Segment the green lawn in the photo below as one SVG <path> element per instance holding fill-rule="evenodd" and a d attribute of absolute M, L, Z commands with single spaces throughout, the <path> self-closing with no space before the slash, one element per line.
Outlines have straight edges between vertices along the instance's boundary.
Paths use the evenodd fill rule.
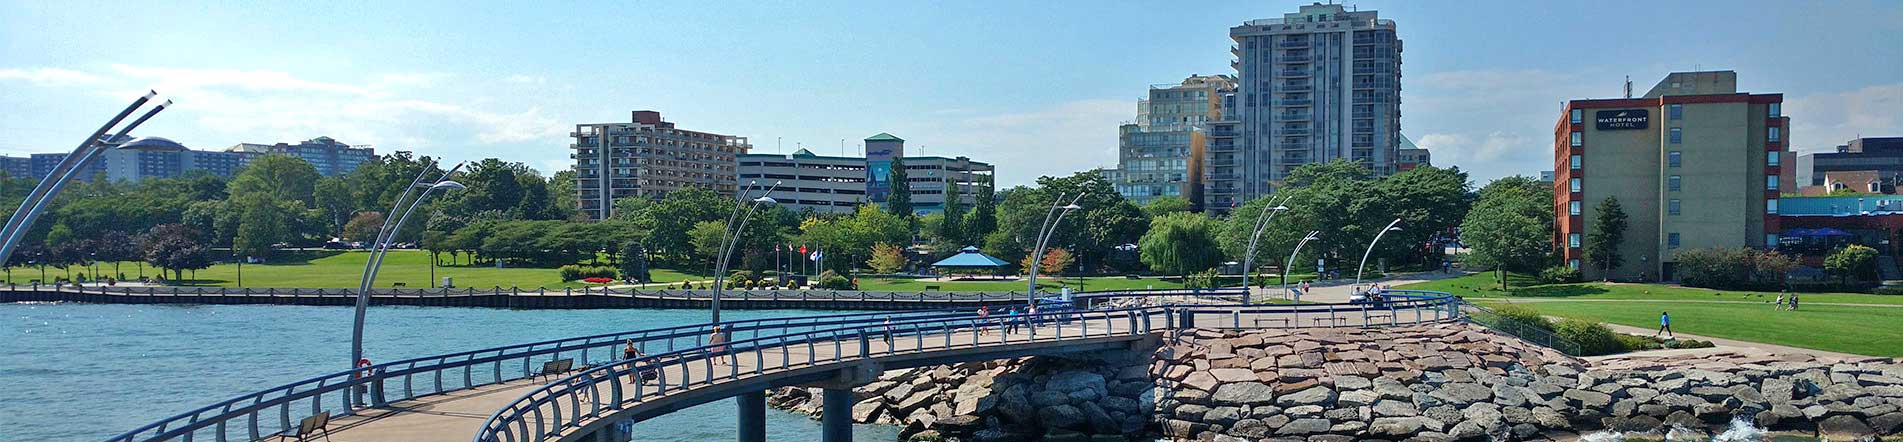
<path fill-rule="evenodd" d="M 1671 312 L 1674 331 L 1689 334 L 1875 356 L 1903 356 L 1903 322 L 1903 297 L 1853 293 L 1803 293 L 1800 312 L 1774 311 L 1771 303 L 1778 293 L 1755 291 L 1727 291 L 1674 287 L 1657 284 L 1621 284 L 1587 283 L 1535 285 L 1528 275 L 1511 275 L 1509 280 L 1514 286 L 1510 293 L 1500 291 L 1490 272 L 1455 278 L 1406 285 L 1399 288 L 1446 291 L 1490 306 L 1515 301 L 1548 315 L 1656 329 L 1661 310 Z M 1834 303 L 1896 305 L 1900 307 L 1867 307 L 1826 305 Z"/>
<path fill-rule="evenodd" d="M 860 289 L 871 291 L 922 291 L 927 286 L 935 286 L 944 291 L 1020 291 L 1025 290 L 1027 282 L 1022 280 L 974 281 L 936 281 L 928 279 L 876 278 L 860 278 Z M 1134 289 L 1151 288 L 1181 288 L 1180 282 L 1164 281 L 1156 278 L 1129 279 L 1119 276 L 1113 277 L 1101 277 L 1039 278 L 1039 289 L 1054 291 L 1066 285 L 1075 288 L 1080 280 L 1083 284 L 1083 290 Z"/>
<path fill-rule="evenodd" d="M 247 264 L 243 266 L 243 285 L 247 287 L 318 288 L 354 288 L 358 286 L 368 253 L 360 251 L 290 251 L 266 264 Z M 436 266 L 436 278 L 452 277 L 458 287 L 483 288 L 498 287 L 546 288 L 581 287 L 589 284 L 563 282 L 554 268 L 496 268 L 492 266 Z M 427 252 L 414 250 L 393 250 L 387 255 L 379 272 L 377 287 L 390 287 L 399 282 L 413 288 L 430 286 L 430 270 Z M 225 262 L 196 272 L 196 278 L 186 282 L 191 285 L 232 287 L 238 285 L 238 265 Z M 666 269 L 654 269 L 650 272 L 656 282 L 676 282 L 686 280 L 701 280 L 707 277 Z M 40 277 L 39 269 L 32 267 L 11 268 L 10 282 L 22 285 Z M 140 270 L 137 263 L 121 263 L 118 271 L 135 280 Z M 67 274 L 49 266 L 45 275 L 50 280 Z M 112 264 L 102 263 L 97 266 L 103 274 L 113 274 Z M 157 275 L 159 270 L 147 265 L 144 273 L 149 276 Z M 92 271 L 75 266 L 71 270 L 76 273 Z M 193 278 L 192 272 L 187 272 L 186 278 Z"/>

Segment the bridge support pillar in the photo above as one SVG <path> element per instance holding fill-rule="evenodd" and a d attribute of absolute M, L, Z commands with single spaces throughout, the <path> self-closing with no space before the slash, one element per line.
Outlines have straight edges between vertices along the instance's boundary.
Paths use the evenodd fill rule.
<path fill-rule="evenodd" d="M 823 390 L 822 425 L 822 442 L 850 442 L 852 438 L 851 402 L 853 396 L 851 388 L 827 388 Z"/>
<path fill-rule="evenodd" d="M 752 391 L 735 396 L 738 408 L 737 419 L 737 441 L 742 442 L 766 442 L 765 429 L 765 396 L 764 391 Z"/>

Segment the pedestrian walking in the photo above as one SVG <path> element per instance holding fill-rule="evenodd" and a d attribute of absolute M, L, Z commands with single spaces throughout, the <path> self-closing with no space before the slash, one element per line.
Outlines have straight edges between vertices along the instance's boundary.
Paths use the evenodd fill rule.
<path fill-rule="evenodd" d="M 716 365 L 734 364 L 737 363 L 737 358 L 729 351 L 729 347 L 726 345 L 729 341 L 729 337 L 723 330 L 721 326 L 714 326 L 708 340 L 708 351 L 713 358 Z M 723 364 L 721 356 L 725 356 L 726 363 Z"/>
<path fill-rule="evenodd" d="M 978 318 L 977 323 L 979 329 L 977 334 L 981 335 L 989 334 L 985 327 L 990 324 L 988 322 L 989 311 L 987 306 L 980 306 L 976 313 Z"/>
<path fill-rule="evenodd" d="M 1017 307 L 1012 307 L 1007 310 L 1005 317 L 1006 327 L 1006 333 L 1015 333 L 1018 329 L 1020 320 L 1019 315 L 1020 313 Z"/>
<path fill-rule="evenodd" d="M 1658 334 L 1662 333 L 1666 335 L 1668 339 L 1675 339 L 1670 328 L 1670 320 L 1669 313 L 1661 311 L 1660 326 L 1658 332 L 1655 332 L 1655 338 Z"/>
<path fill-rule="evenodd" d="M 891 319 L 889 317 L 884 320 L 883 329 L 883 340 L 887 346 L 889 352 L 892 348 L 893 344 L 893 336 L 894 332 Z"/>
<path fill-rule="evenodd" d="M 1788 301 L 1788 310 L 1793 311 L 1798 310 L 1799 304 L 1799 295 L 1796 293 L 1791 293 L 1790 297 Z"/>
<path fill-rule="evenodd" d="M 1780 311 L 1785 309 L 1786 298 L 1789 294 L 1788 289 L 1778 295 L 1775 301 L 1774 310 Z"/>

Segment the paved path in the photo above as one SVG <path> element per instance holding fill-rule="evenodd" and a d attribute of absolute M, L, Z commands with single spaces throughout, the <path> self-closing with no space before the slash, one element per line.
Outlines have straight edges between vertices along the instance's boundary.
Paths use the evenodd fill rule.
<path fill-rule="evenodd" d="M 1352 279 L 1311 282 L 1311 291 L 1301 296 L 1301 301 L 1319 303 L 1349 303 L 1355 285 Z M 1394 275 L 1378 279 L 1363 280 L 1363 286 L 1378 284 L 1393 286 L 1459 277 L 1467 274 L 1463 272 L 1447 272 L 1432 271 L 1418 273 Z M 1279 283 L 1280 279 L 1276 277 L 1269 277 L 1272 283 L 1270 287 L 1252 289 L 1252 293 L 1259 299 L 1281 299 L 1285 297 L 1285 293 Z M 1291 287 L 1296 286 L 1295 282 L 1291 281 Z"/>
<path fill-rule="evenodd" d="M 1686 303 L 1762 305 L 1768 309 L 1773 307 L 1772 301 L 1736 301 L 1714 300 L 1674 299 L 1579 299 L 1560 297 L 1503 297 L 1499 298 L 1470 298 L 1472 302 L 1526 303 L 1551 302 L 1629 302 L 1652 303 Z M 1800 297 L 1800 308 L 1807 306 L 1839 306 L 1885 308 L 1903 308 L 1903 304 L 1842 303 L 1834 303 L 1802 301 Z"/>
<path fill-rule="evenodd" d="M 1762 343 L 1701 336 L 1682 333 L 1673 333 L 1676 339 L 1692 339 L 1709 341 L 1715 344 L 1714 348 L 1671 350 L 1657 350 L 1583 358 L 1590 360 L 1595 360 L 1616 357 L 1625 358 L 1673 356 L 1678 355 L 1716 353 L 1730 351 L 1748 354 L 1776 355 L 1781 354 L 1806 354 L 1824 357 L 1851 359 L 1869 358 L 1869 356 L 1851 354 Z M 1604 323 L 1615 332 L 1637 335 L 1650 336 L 1658 330 L 1608 323 Z"/>
<path fill-rule="evenodd" d="M 395 403 L 388 408 L 372 410 L 333 420 L 331 440 L 342 442 L 427 441 L 469 441 L 493 413 L 542 385 L 536 381 L 519 380 Z M 619 380 L 631 407 L 664 402 L 691 391 L 736 382 L 764 383 L 763 377 L 804 370 L 858 356 L 858 343 L 855 338 L 850 344 L 839 342 L 837 347 L 822 342 L 812 346 L 776 347 L 738 353 L 736 365 L 713 365 L 701 354 L 692 354 L 663 367 L 658 380 L 647 380 L 639 387 L 643 398 L 635 399 L 636 384 L 625 378 Z M 1059 345 L 1071 341 L 1133 336 L 1126 319 L 1090 320 L 1086 337 L 1084 324 L 1075 321 L 1065 325 L 1048 324 L 1039 325 L 1035 342 L 1028 329 L 1006 334 L 993 328 L 980 335 L 968 329 L 910 335 L 902 334 L 890 343 L 875 339 L 868 344 L 875 358 L 996 346 L 1036 346 Z M 1270 314 L 1220 315 L 1212 320 L 1225 323 L 1232 319 L 1246 324 L 1331 323 L 1342 325 L 1414 320 L 1413 314 L 1397 314 L 1398 318 L 1367 318 L 1365 310 L 1345 310 L 1333 313 L 1334 318 L 1315 321 L 1325 313 L 1303 313 L 1298 320 L 1282 313 Z M 585 410 L 594 404 L 581 394 L 557 400 L 564 413 L 571 413 L 576 402 Z M 1165 330 L 1166 320 L 1159 314 L 1152 314 L 1150 322 L 1154 330 Z M 593 390 L 602 400 L 607 400 L 607 384 L 596 384 Z M 696 384 L 684 389 L 676 386 L 685 375 Z M 660 380 L 669 381 L 670 388 L 661 394 Z M 712 375 L 717 380 L 712 384 L 697 384 Z M 1056 340 L 1061 330 L 1064 340 Z M 530 429 L 538 423 L 530 420 Z"/>

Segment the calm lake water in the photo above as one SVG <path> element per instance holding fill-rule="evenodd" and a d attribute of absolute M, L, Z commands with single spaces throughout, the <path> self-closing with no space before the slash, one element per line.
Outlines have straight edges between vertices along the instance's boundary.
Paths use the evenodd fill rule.
<path fill-rule="evenodd" d="M 94 305 L 84 304 L 0 304 L 0 417 L 0 441 L 98 441 L 145 424 L 237 395 L 338 370 L 348 360 L 351 312 L 347 307 Z M 365 340 L 369 359 L 385 361 L 541 340 L 705 322 L 709 315 L 705 310 L 511 310 L 464 308 L 380 307 L 370 310 Z M 734 403 L 726 399 L 637 424 L 637 441 L 731 440 L 735 426 Z M 768 410 L 768 439 L 799 442 L 819 439 L 820 424 L 802 415 Z M 896 440 L 897 429 L 889 426 L 857 426 L 857 440 Z M 730 319 L 812 315 L 815 311 L 734 311 L 722 315 Z"/>

